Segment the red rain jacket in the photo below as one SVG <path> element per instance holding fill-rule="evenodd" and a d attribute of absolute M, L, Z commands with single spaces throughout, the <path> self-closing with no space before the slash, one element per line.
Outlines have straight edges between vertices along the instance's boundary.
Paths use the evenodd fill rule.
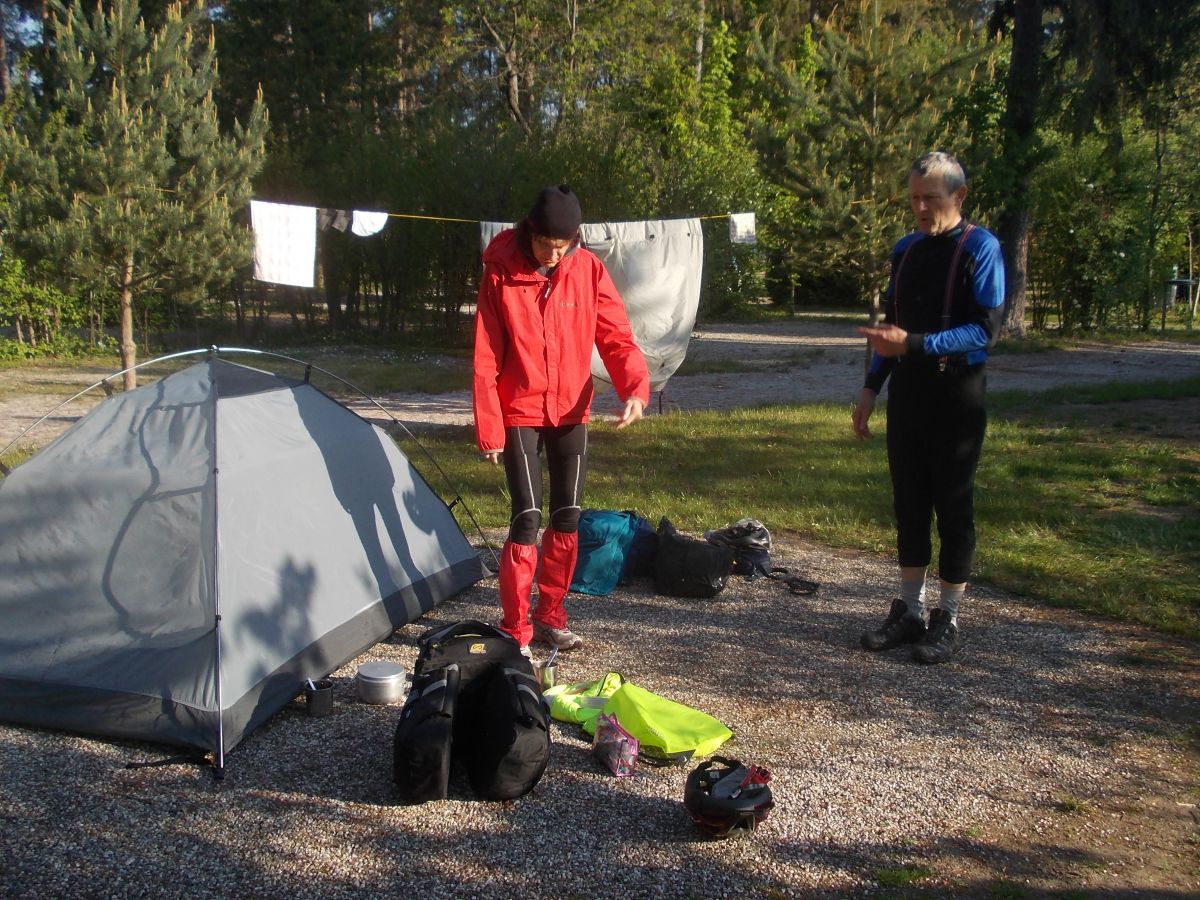
<path fill-rule="evenodd" d="M 621 298 L 600 259 L 581 246 L 563 258 L 549 278 L 539 273 L 537 264 L 523 247 L 518 231 L 509 228 L 493 238 L 483 255 L 485 267 L 478 295 L 474 360 L 474 410 L 477 440 L 480 451 L 504 449 L 506 427 L 568 425 L 588 422 L 593 387 L 590 368 L 592 348 L 595 344 L 622 402 L 636 396 L 649 404 L 649 373 L 644 357 L 634 340 Z"/>

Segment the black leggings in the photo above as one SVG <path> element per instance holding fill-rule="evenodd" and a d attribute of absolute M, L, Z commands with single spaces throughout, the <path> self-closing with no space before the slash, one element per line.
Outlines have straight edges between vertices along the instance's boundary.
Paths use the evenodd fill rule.
<path fill-rule="evenodd" d="M 542 469 L 540 453 L 545 447 L 550 486 L 550 527 L 561 533 L 572 533 L 577 530 L 586 471 L 587 429 L 584 424 L 550 427 L 510 427 L 506 429 L 506 439 L 503 457 L 507 482 L 511 497 L 510 541 L 519 544 L 535 544 L 540 523 L 543 498 Z"/>
<path fill-rule="evenodd" d="M 973 483 L 986 428 L 985 381 L 983 366 L 951 368 L 940 374 L 930 360 L 903 361 L 892 373 L 888 389 L 887 445 L 897 527 L 898 562 L 901 567 L 927 567 L 932 556 L 931 534 L 932 515 L 936 512 L 939 541 L 939 578 L 950 584 L 968 581 L 976 544 L 973 510 Z"/>

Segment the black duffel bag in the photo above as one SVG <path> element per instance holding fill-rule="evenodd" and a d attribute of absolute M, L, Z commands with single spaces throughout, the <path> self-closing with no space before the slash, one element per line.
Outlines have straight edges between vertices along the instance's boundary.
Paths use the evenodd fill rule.
<path fill-rule="evenodd" d="M 712 598 L 724 588 L 734 563 L 734 551 L 727 547 L 718 546 L 679 533 L 667 518 L 663 517 L 658 526 L 654 578 L 657 592 L 669 596 L 700 598 Z"/>
<path fill-rule="evenodd" d="M 393 775 L 401 800 L 414 803 L 446 798 L 452 759 L 463 763 L 476 796 L 492 800 L 512 800 L 529 792 L 538 783 L 548 764 L 550 749 L 549 718 L 529 659 L 523 656 L 516 641 L 493 626 L 476 620 L 467 620 L 432 629 L 421 636 L 412 687 L 395 734 Z"/>
<path fill-rule="evenodd" d="M 460 682 L 460 668 L 456 663 L 415 676 L 396 729 L 393 746 L 393 776 L 399 797 L 406 803 L 422 803 L 447 797 L 453 747 L 454 717 Z"/>

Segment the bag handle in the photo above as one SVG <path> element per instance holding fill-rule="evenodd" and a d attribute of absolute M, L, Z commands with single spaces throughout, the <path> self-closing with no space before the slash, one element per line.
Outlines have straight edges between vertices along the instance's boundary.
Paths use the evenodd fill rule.
<path fill-rule="evenodd" d="M 526 684 L 518 683 L 519 680 L 533 680 L 530 676 L 519 670 L 501 665 L 494 670 L 493 677 L 501 677 L 511 690 L 505 692 L 510 705 L 510 710 L 515 720 L 527 727 L 536 723 L 534 717 L 527 712 L 521 701 L 521 692 L 523 691 L 530 695 L 536 705 L 540 706 L 542 701 L 540 696 L 535 689 Z"/>
<path fill-rule="evenodd" d="M 428 632 L 419 639 L 419 643 L 423 646 L 427 646 L 448 641 L 455 638 L 467 636 L 491 637 L 501 637 L 516 641 L 510 636 L 491 625 L 478 620 L 470 619 L 446 625 Z"/>

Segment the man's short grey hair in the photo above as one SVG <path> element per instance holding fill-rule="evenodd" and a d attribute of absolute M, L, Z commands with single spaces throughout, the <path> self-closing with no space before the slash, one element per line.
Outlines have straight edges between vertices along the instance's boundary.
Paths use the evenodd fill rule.
<path fill-rule="evenodd" d="M 912 163 L 909 172 L 920 176 L 936 175 L 940 174 L 943 178 L 944 185 L 947 193 L 952 193 L 967 182 L 963 168 L 956 158 L 949 154 L 939 151 L 934 151 L 925 154 Z"/>

